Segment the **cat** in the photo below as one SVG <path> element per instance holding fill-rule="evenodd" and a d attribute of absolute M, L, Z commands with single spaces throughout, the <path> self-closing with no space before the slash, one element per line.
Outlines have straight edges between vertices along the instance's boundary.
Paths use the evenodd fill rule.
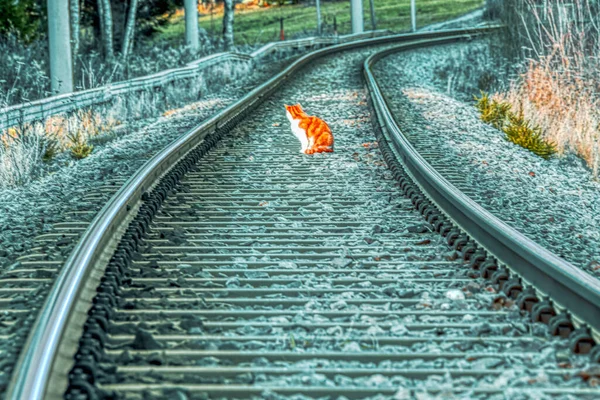
<path fill-rule="evenodd" d="M 291 124 L 292 131 L 299 140 L 301 144 L 301 148 L 300 152 L 306 154 L 310 154 L 322 152 L 334 152 L 333 147 L 334 141 L 332 132 L 328 125 L 321 119 L 315 116 L 309 116 L 305 113 L 300 104 L 290 106 L 285 105 L 287 117 Z"/>

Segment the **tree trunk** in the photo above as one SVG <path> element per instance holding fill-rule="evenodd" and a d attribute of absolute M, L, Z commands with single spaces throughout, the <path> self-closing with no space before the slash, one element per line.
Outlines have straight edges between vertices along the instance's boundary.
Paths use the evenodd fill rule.
<path fill-rule="evenodd" d="M 376 21 L 374 4 L 374 0 L 369 0 L 370 6 L 370 12 L 371 20 L 372 30 L 376 30 Z"/>
<path fill-rule="evenodd" d="M 234 41 L 233 33 L 234 15 L 234 0 L 224 0 L 224 5 L 223 28 L 223 36 L 225 48 L 227 50 L 233 49 Z"/>
<path fill-rule="evenodd" d="M 102 0 L 97 0 L 98 14 L 98 19 L 100 28 L 100 32 L 99 36 L 100 36 L 102 42 L 102 46 L 104 47 L 104 43 L 103 39 L 104 33 L 105 28 L 104 27 L 105 24 L 104 9 Z"/>
<path fill-rule="evenodd" d="M 122 43 L 121 57 L 124 61 L 126 59 L 132 47 L 133 40 L 135 28 L 135 22 L 138 3 L 138 0 L 131 0 L 129 6 L 125 31 Z"/>
<path fill-rule="evenodd" d="M 70 16 L 71 32 L 72 52 L 72 56 L 74 63 L 76 62 L 78 53 L 79 45 L 79 33 L 80 25 L 79 4 L 79 0 L 70 0 Z"/>
<path fill-rule="evenodd" d="M 110 2 L 109 0 L 98 0 L 98 4 L 99 14 L 101 25 L 103 47 L 105 56 L 108 61 L 112 61 L 114 57 L 113 42 L 113 33 L 112 12 Z"/>

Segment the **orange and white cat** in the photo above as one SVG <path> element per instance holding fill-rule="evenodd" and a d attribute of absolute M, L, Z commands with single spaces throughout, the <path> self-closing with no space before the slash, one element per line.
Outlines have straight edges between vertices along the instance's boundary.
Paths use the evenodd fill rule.
<path fill-rule="evenodd" d="M 333 146 L 334 142 L 331 130 L 327 124 L 321 119 L 315 116 L 309 116 L 303 110 L 300 104 L 290 106 L 285 105 L 287 117 L 291 124 L 292 131 L 299 140 L 301 144 L 301 153 L 310 154 L 322 152 L 333 152 Z"/>

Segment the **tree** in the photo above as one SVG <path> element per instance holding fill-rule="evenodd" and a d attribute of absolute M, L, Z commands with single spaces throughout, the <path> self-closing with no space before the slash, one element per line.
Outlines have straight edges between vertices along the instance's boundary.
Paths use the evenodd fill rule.
<path fill-rule="evenodd" d="M 69 8 L 70 14 L 71 36 L 73 61 L 76 62 L 77 56 L 79 49 L 79 35 L 80 27 L 79 4 L 79 0 L 69 0 L 70 2 Z"/>
<path fill-rule="evenodd" d="M 136 15 L 138 0 L 131 0 L 128 11 L 126 24 L 124 36 L 122 41 L 121 58 L 126 59 L 130 50 L 132 46 L 133 39 L 135 26 Z"/>
<path fill-rule="evenodd" d="M 15 33 L 27 41 L 34 39 L 37 34 L 40 30 L 40 13 L 42 6 L 35 0 L 0 0 L 0 35 L 11 33 Z"/>
<path fill-rule="evenodd" d="M 234 0 L 224 0 L 224 5 L 223 28 L 223 36 L 225 48 L 227 50 L 233 49 L 234 41 L 233 33 L 234 15 Z"/>
<path fill-rule="evenodd" d="M 113 36 L 112 11 L 111 5 L 109 0 L 98 0 L 98 12 L 100 23 L 101 37 L 103 45 L 104 54 L 106 59 L 110 61 L 114 59 Z"/>

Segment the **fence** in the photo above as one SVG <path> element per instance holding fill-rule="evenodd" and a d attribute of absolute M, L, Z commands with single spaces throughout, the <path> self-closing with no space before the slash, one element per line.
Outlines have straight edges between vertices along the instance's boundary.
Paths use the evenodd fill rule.
<path fill-rule="evenodd" d="M 306 50 L 385 34 L 388 31 L 380 30 L 356 34 L 345 35 L 336 37 L 314 37 L 280 42 L 270 43 L 249 54 L 229 52 L 216 54 L 205 57 L 190 63 L 184 67 L 166 70 L 150 75 L 112 84 L 102 87 L 66 94 L 58 95 L 27 103 L 12 106 L 0 109 L 0 131 L 22 124 L 43 120 L 50 116 L 67 113 L 89 106 L 111 102 L 118 96 L 165 85 L 175 81 L 195 77 L 204 70 L 215 65 L 227 62 L 257 62 L 278 52 L 294 50 Z"/>

